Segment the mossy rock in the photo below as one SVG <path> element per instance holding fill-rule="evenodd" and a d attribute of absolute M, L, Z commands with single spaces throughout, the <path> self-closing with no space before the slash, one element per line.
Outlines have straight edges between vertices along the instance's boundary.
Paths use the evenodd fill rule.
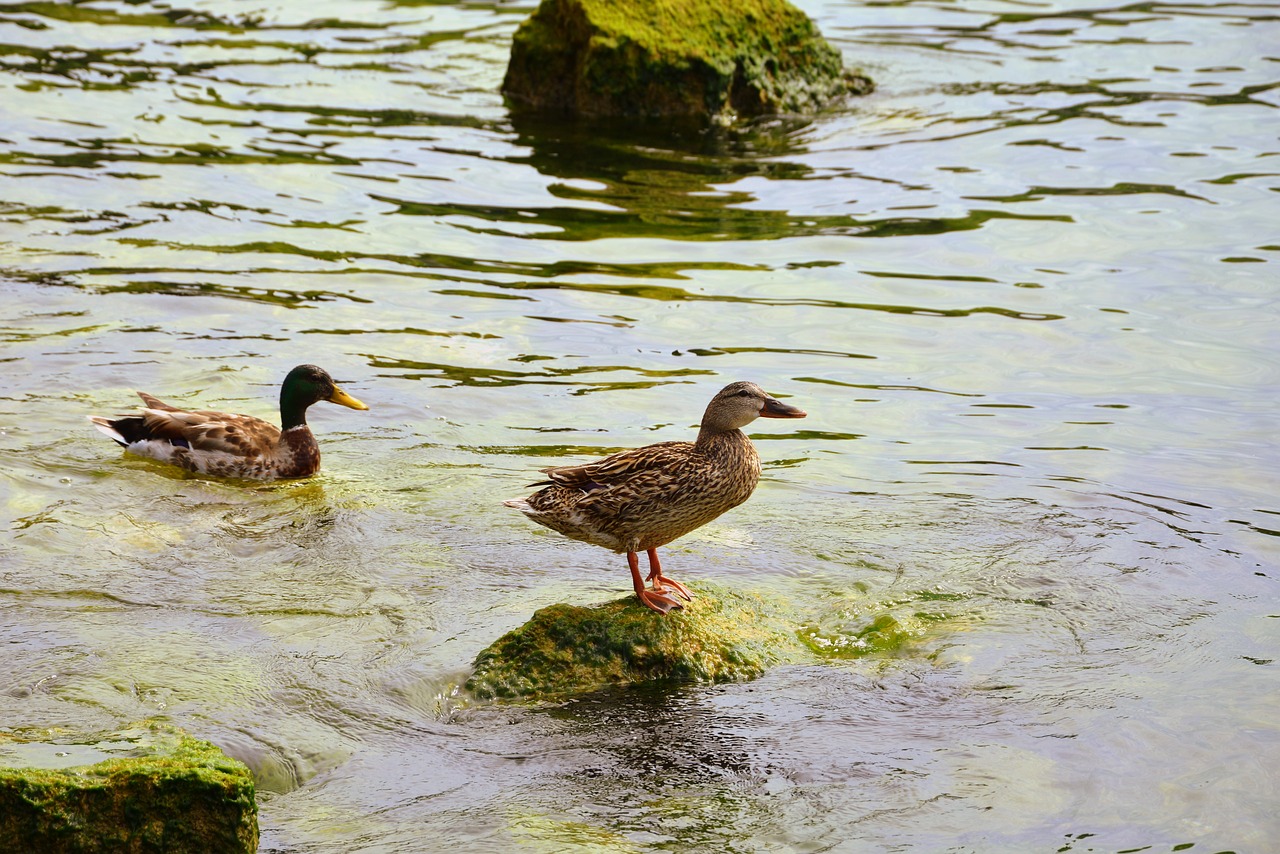
<path fill-rule="evenodd" d="M 737 0 L 732 4 L 709 0 L 545 0 L 516 32 L 502 91 L 515 107 L 592 116 L 699 116 L 724 123 L 734 117 L 784 113 L 803 114 L 815 111 L 848 94 L 864 94 L 874 87 L 869 78 L 844 69 L 840 52 L 828 43 L 805 14 L 785 0 Z"/>
<path fill-rule="evenodd" d="M 656 680 L 738 681 L 756 678 L 775 665 L 813 659 L 808 649 L 797 637 L 792 616 L 786 609 L 752 593 L 741 593 L 718 586 L 697 585 L 694 600 L 664 616 L 643 607 L 634 596 L 590 608 L 559 604 L 538 610 L 526 624 L 506 634 L 480 653 L 466 687 L 478 697 L 554 699 L 608 686 Z"/>
<path fill-rule="evenodd" d="M 120 854 L 207 852 L 256 852 L 258 830 L 254 783 L 248 768 L 210 743 L 193 738 L 177 728 L 157 722 L 144 722 L 125 731 L 91 739 L 57 736 L 40 741 L 0 740 L 0 767 L 0 783 L 0 851 L 26 851 L 53 854 Z"/>

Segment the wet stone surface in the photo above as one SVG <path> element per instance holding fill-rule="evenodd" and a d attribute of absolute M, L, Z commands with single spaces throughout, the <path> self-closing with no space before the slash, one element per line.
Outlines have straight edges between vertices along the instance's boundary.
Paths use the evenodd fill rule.
<path fill-rule="evenodd" d="M 739 681 L 757 677 L 774 665 L 808 659 L 807 648 L 796 639 L 793 617 L 785 606 L 754 593 L 738 592 L 723 586 L 703 583 L 691 588 L 696 596 L 681 609 L 662 616 L 642 606 L 634 596 L 591 607 L 557 604 L 538 610 L 527 623 L 500 638 L 477 656 L 475 671 L 466 687 L 479 697 L 561 698 L 608 686 L 662 680 L 714 682 Z"/>
<path fill-rule="evenodd" d="M 516 33 L 502 90 L 514 106 L 593 116 L 688 116 L 726 122 L 738 116 L 813 112 L 848 94 L 864 94 L 874 88 L 869 77 L 844 69 L 841 54 L 825 40 L 808 16 L 786 0 L 751 0 L 730 4 L 704 0 L 609 2 L 605 0 L 545 0 Z"/>
<path fill-rule="evenodd" d="M 195 739 L 179 729 L 159 722 L 144 722 L 118 732 L 95 736 L 51 734 L 44 740 L 0 739 L 0 850 L 84 854 L 123 852 L 171 852 L 179 854 L 213 851 L 250 854 L 258 849 L 258 827 L 254 783 L 247 767 L 208 742 Z"/>

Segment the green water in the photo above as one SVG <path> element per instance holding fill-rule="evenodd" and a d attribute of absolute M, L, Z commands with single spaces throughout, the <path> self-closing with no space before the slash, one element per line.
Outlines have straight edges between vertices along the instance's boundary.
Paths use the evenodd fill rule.
<path fill-rule="evenodd" d="M 259 781 L 263 852 L 570 851 L 1267 851 L 1277 844 L 1280 754 L 1280 506 L 1275 435 L 1280 412 L 1280 27 L 1273 5 L 960 2 L 801 3 L 848 59 L 880 81 L 877 93 L 811 121 L 781 120 L 715 135 L 513 121 L 496 93 L 513 30 L 533 4 L 398 2 L 103 2 L 0 5 L 0 605 L 0 727 L 111 730 L 161 715 L 249 763 Z M 752 425 L 767 471 L 752 501 L 665 550 L 664 568 L 681 581 L 712 580 L 784 599 L 807 619 L 797 631 L 828 663 L 778 669 L 749 684 L 617 690 L 542 709 L 472 702 L 459 691 L 478 650 L 546 604 L 604 602 L 630 590 L 623 559 L 531 525 L 500 501 L 523 494 L 538 467 L 656 441 L 688 438 L 712 392 L 746 378 L 810 412 L 807 420 Z M 272 417 L 280 378 L 300 362 L 322 364 L 372 409 L 312 408 L 325 468 L 310 481 L 259 487 L 190 478 L 120 452 L 83 418 L 131 410 L 137 388 L 170 400 Z"/>

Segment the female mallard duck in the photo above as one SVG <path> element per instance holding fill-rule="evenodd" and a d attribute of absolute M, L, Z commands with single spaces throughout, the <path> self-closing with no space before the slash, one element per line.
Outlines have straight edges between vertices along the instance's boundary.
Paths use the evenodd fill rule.
<path fill-rule="evenodd" d="M 521 510 L 532 520 L 569 537 L 626 554 L 635 592 L 644 606 L 663 614 L 682 606 L 667 590 L 689 601 L 692 595 L 683 585 L 663 575 L 656 549 L 711 521 L 751 496 L 761 473 L 760 459 L 751 441 L 740 429 L 759 417 L 803 418 L 806 412 L 776 400 L 752 382 L 735 382 L 722 389 L 707 406 L 696 442 L 669 441 L 617 453 L 588 464 L 541 469 L 548 477 L 545 488 L 524 499 L 507 500 L 504 505 Z M 650 573 L 642 581 L 637 552 L 647 551 Z M 645 581 L 652 581 L 652 591 L 646 589 Z"/>
<path fill-rule="evenodd" d="M 137 392 L 146 405 L 140 415 L 111 418 L 88 416 L 98 429 L 131 452 L 202 474 L 260 480 L 307 477 L 319 470 L 320 451 L 306 420 L 306 410 L 315 402 L 326 401 L 362 411 L 369 407 L 340 389 L 325 370 L 312 365 L 300 365 L 289 372 L 280 390 L 281 428 L 251 416 L 216 411 L 179 409 L 143 392 Z"/>

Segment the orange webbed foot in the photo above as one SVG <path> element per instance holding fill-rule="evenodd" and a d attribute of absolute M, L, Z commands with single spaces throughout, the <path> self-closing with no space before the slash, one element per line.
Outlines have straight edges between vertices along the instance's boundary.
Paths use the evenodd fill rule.
<path fill-rule="evenodd" d="M 665 593 L 668 586 L 678 595 L 687 601 L 693 601 L 693 595 L 682 583 L 663 575 L 659 575 L 653 578 L 653 589 L 658 592 Z"/>
<path fill-rule="evenodd" d="M 627 557 L 629 568 L 631 572 L 635 594 L 646 607 L 664 615 L 675 609 L 682 609 L 683 605 L 676 599 L 666 594 L 665 590 L 655 581 L 653 590 L 646 589 L 645 581 L 641 578 L 638 562 L 638 555 L 634 552 L 628 552 Z M 650 578 L 660 578 L 660 567 L 657 575 L 651 571 Z M 652 550 L 651 552 L 651 567 L 652 565 Z"/>
<path fill-rule="evenodd" d="M 675 609 L 683 609 L 684 605 L 677 600 L 660 592 L 646 590 L 636 594 L 643 605 L 652 610 L 664 615 Z"/>
<path fill-rule="evenodd" d="M 688 601 L 692 601 L 693 595 L 685 586 L 663 574 L 661 564 L 655 548 L 647 549 L 648 559 L 650 570 L 645 580 L 651 581 L 654 591 L 665 594 L 667 584 L 678 595 Z"/>

